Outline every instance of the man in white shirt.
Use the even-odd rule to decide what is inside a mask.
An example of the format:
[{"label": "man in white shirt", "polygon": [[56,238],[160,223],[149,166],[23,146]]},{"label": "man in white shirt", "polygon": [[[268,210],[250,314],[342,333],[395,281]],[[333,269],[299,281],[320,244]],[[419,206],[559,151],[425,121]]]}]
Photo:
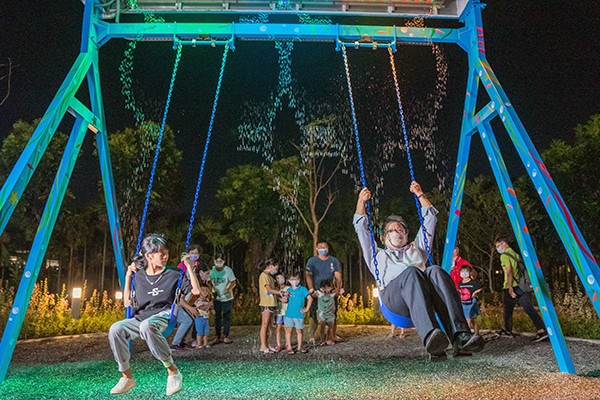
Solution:
[{"label": "man in white shirt", "polygon": [[[446,361],[445,350],[449,344],[448,337],[452,340],[455,358],[468,356],[483,349],[485,343],[482,337],[472,334],[464,316],[459,296],[451,277],[439,266],[426,266],[428,256],[424,240],[423,229],[425,229],[428,243],[432,243],[438,212],[424,194],[419,184],[413,180],[409,190],[418,197],[423,215],[423,226],[419,230],[414,242],[408,243],[408,226],[402,218],[397,216],[389,216],[383,225],[384,231],[381,238],[385,245],[385,249],[378,249],[376,258],[379,272],[379,287],[381,299],[388,310],[398,315],[412,319],[413,323],[429,354],[432,361]],[[371,196],[369,189],[365,188],[360,192],[354,219],[354,226],[360,241],[366,263],[373,275],[377,278],[365,203]],[[436,318],[436,312],[447,334],[442,331]]]}]

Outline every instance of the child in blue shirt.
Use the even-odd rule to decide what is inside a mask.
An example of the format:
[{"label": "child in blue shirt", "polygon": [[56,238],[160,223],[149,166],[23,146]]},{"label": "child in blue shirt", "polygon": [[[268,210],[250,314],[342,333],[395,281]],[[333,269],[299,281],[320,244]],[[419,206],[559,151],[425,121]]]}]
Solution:
[{"label": "child in blue shirt", "polygon": [[[297,273],[290,276],[289,281],[291,287],[286,290],[289,294],[288,300],[288,304],[285,315],[286,339],[288,354],[294,354],[291,344],[291,335],[294,328],[296,329],[298,346],[297,344],[297,351],[303,353],[307,353],[307,349],[302,349],[302,331],[304,327],[304,314],[310,309],[313,299],[307,288],[300,286],[300,277]],[[305,300],[308,301],[305,308]]]}]

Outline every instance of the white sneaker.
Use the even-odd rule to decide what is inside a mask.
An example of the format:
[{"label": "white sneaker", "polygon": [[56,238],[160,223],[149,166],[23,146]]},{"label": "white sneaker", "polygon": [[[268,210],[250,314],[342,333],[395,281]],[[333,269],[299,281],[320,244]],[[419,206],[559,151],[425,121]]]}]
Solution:
[{"label": "white sneaker", "polygon": [[180,372],[178,371],[179,372],[175,375],[169,375],[168,377],[166,393],[167,396],[175,394],[181,391],[182,387],[182,376]]},{"label": "white sneaker", "polygon": [[119,379],[119,381],[116,386],[115,386],[111,389],[110,394],[123,394],[127,392],[136,386],[136,382],[133,378],[131,379],[123,377]]}]

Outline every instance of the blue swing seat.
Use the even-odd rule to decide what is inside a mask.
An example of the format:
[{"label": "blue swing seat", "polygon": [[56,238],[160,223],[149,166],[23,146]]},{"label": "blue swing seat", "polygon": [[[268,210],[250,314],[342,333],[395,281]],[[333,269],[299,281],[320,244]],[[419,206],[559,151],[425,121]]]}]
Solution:
[{"label": "blue swing seat", "polygon": [[379,305],[381,313],[385,317],[387,321],[394,325],[398,327],[405,328],[413,328],[414,325],[411,319],[394,313],[387,308],[379,295]]}]

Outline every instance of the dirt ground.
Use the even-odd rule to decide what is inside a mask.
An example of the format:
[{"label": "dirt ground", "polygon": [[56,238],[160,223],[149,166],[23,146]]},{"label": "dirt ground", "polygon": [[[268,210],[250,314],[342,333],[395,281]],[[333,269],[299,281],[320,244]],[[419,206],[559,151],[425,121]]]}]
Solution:
[{"label": "dirt ground", "polygon": [[[351,363],[370,367],[378,363],[397,363],[399,370],[413,364],[418,368],[432,368],[438,377],[432,381],[431,374],[423,383],[409,382],[433,394],[422,397],[423,393],[413,396],[392,385],[392,391],[366,394],[361,398],[397,398],[393,391],[405,398],[452,398],[545,399],[583,399],[600,398],[600,344],[569,340],[568,345],[578,376],[560,373],[550,342],[530,343],[530,337],[520,336],[511,339],[502,337],[488,342],[483,352],[469,359],[453,360],[450,355],[446,362],[429,367],[425,350],[414,330],[407,330],[406,338],[388,338],[389,327],[373,326],[340,326],[337,333],[346,341],[333,346],[309,347],[309,353],[290,355],[283,353],[265,355],[259,352],[258,327],[233,327],[231,332],[232,344],[220,344],[207,349],[190,349],[174,352],[175,361],[192,362],[196,360],[206,362],[255,361],[259,363],[293,361],[319,364],[324,362]],[[33,340],[18,343],[12,361],[11,367],[57,364],[83,361],[112,360],[106,333],[71,337]],[[136,359],[153,360],[144,341],[136,340],[133,345],[134,355],[132,363],[135,367]],[[459,377],[462,382],[461,387],[451,384],[450,380]]]}]

